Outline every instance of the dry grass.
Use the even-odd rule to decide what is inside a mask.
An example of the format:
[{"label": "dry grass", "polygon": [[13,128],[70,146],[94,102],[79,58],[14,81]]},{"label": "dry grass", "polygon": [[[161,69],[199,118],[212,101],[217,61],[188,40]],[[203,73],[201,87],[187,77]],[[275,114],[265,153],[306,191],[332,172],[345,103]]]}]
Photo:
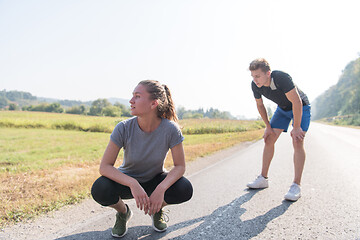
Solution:
[{"label": "dry grass", "polygon": [[75,203],[89,195],[89,183],[95,180],[97,173],[97,166],[85,166],[82,168],[70,168],[37,171],[30,173],[26,173],[11,174],[7,173],[0,176],[0,190],[2,197],[2,203],[0,207],[1,221],[3,223],[15,222],[32,217],[36,215],[56,209],[67,204]]}]

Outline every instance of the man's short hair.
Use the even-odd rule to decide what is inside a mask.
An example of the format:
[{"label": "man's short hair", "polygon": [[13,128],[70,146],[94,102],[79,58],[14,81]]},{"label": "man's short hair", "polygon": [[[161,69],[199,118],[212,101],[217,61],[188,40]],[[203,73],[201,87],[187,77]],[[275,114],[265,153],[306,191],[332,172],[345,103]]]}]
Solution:
[{"label": "man's short hair", "polygon": [[269,71],[271,71],[269,63],[263,58],[259,58],[254,60],[250,63],[249,69],[250,71],[254,71],[260,69],[265,73]]}]

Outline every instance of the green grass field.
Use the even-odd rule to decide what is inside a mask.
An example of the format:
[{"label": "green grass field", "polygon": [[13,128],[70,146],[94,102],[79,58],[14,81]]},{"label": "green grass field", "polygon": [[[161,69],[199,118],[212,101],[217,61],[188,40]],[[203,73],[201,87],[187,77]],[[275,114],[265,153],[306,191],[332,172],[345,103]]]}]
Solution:
[{"label": "green grass field", "polygon": [[[101,117],[78,115],[53,113],[33,112],[9,111],[0,111],[0,127],[7,128],[20,128],[53,129],[72,130],[90,132],[100,132],[111,133],[117,123],[125,119],[126,118],[110,117]],[[183,134],[205,134],[214,133],[237,132],[264,128],[263,121],[235,120],[201,119],[186,119],[184,120],[180,120],[180,126],[181,124]]]},{"label": "green grass field", "polygon": [[74,130],[90,132],[102,132],[111,133],[114,127],[117,123],[121,121],[126,118],[106,117],[101,117],[80,115],[64,114],[53,113],[35,112],[9,111],[0,111],[0,127],[13,128],[20,128],[53,129]]},{"label": "green grass field", "polygon": [[[99,177],[98,168],[102,155],[108,143],[111,131],[121,119],[108,117],[95,117],[74,115],[31,112],[18,112],[0,111],[0,193],[1,197],[0,216],[0,226],[23,220],[61,207],[65,205],[77,202],[89,196],[90,188],[94,180]],[[258,121],[219,120],[202,119],[198,120],[184,120],[180,121],[185,138],[184,147],[187,161],[191,161],[197,158],[245,141],[252,141],[261,138],[264,125]],[[172,165],[171,154],[169,154],[164,167],[169,169]],[[121,150],[116,166],[120,166],[123,154]]]},{"label": "green grass field", "polygon": [[34,171],[61,167],[64,165],[78,165],[87,164],[99,160],[109,140],[109,134],[105,133],[99,133],[75,131],[71,131],[44,129],[0,128],[0,173],[5,172],[16,173],[28,171]]}]

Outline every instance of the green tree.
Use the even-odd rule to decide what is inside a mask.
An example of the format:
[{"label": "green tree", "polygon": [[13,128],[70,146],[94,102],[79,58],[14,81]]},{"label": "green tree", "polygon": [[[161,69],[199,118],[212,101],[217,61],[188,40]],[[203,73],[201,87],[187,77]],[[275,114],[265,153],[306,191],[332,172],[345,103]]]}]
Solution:
[{"label": "green tree", "polygon": [[209,118],[216,119],[220,119],[222,115],[220,111],[217,109],[210,108],[210,109],[205,112],[204,116]]},{"label": "green tree", "polygon": [[209,109],[205,112],[203,108],[199,108],[198,110],[187,110],[183,107],[179,107],[176,111],[179,119],[198,118],[207,118],[216,119],[214,118],[221,119],[235,119],[229,112],[225,111],[221,111],[217,109],[211,108]]},{"label": "green tree", "polygon": [[9,110],[12,111],[17,110],[17,105],[13,103],[10,103],[9,106]]},{"label": "green tree", "polygon": [[121,109],[115,106],[110,105],[110,106],[105,107],[102,112],[102,115],[106,116],[115,117],[120,117],[121,115]]},{"label": "green tree", "polygon": [[24,106],[22,109],[25,111],[30,111],[47,112],[51,112],[60,113],[64,112],[64,110],[60,105],[59,103],[55,103],[49,104],[44,103],[37,105],[33,106],[33,105],[28,106]]},{"label": "green tree", "polygon": [[74,106],[67,110],[66,113],[73,114],[77,114],[81,115],[86,113],[86,107],[83,105],[79,106]]},{"label": "green tree", "polygon": [[184,114],[186,113],[186,109],[183,107],[181,106],[177,108],[176,111],[177,115],[179,119],[184,119]]},{"label": "green tree", "polygon": [[121,116],[127,117],[131,117],[132,116],[131,113],[130,108],[126,106],[125,105],[118,102],[117,101],[114,105],[114,106],[119,108],[121,112]]},{"label": "green tree", "polygon": [[102,116],[103,114],[103,109],[109,106],[111,106],[111,103],[106,99],[96,99],[92,104],[89,113],[89,115],[98,116]]},{"label": "green tree", "polygon": [[63,107],[62,109],[59,103],[53,103],[49,105],[46,105],[45,107],[45,111],[47,112],[51,112],[60,113],[64,112],[64,111]]}]

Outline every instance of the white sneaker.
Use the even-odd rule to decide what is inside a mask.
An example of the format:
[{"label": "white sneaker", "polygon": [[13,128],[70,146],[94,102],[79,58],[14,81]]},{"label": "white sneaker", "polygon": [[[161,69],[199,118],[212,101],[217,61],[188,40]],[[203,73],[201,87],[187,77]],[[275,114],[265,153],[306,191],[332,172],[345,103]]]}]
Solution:
[{"label": "white sneaker", "polygon": [[291,201],[297,201],[301,196],[301,189],[299,185],[295,183],[293,183],[290,187],[289,191],[288,192],[284,197],[286,200]]},{"label": "white sneaker", "polygon": [[266,187],[270,186],[268,184],[268,179],[265,178],[261,175],[259,175],[253,182],[249,182],[247,185],[247,187],[254,189],[268,188]]}]

